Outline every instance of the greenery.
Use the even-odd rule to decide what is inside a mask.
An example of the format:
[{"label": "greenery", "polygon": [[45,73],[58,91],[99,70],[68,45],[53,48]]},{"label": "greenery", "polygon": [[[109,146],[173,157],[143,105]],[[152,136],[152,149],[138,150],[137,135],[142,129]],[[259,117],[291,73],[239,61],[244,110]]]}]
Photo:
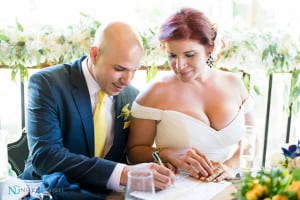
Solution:
[{"label": "greenery", "polygon": [[0,67],[10,68],[11,72],[12,80],[15,80],[17,74],[20,74],[22,79],[28,79],[28,68],[33,67],[45,67],[51,65],[65,62],[69,62],[83,55],[88,53],[89,48],[97,28],[102,24],[89,16],[81,13],[82,18],[78,24],[71,25],[62,30],[63,29],[54,29],[53,27],[46,25],[37,28],[31,27],[27,30],[16,20],[16,26],[10,26],[0,29]]},{"label": "greenery", "polygon": [[292,144],[281,148],[282,151],[279,155],[275,154],[271,160],[271,169],[262,169],[255,175],[251,174],[247,174],[243,180],[238,192],[233,194],[237,199],[244,200],[300,200],[300,164],[298,158],[300,158],[300,139],[297,144]]},{"label": "greenery", "polygon": [[243,181],[238,193],[233,194],[237,199],[244,200],[300,200],[300,168],[296,169],[291,173],[286,169],[277,168],[273,168],[269,171],[261,170],[254,176],[247,174]]},{"label": "greenery", "polygon": [[[284,31],[272,32],[266,32],[251,30],[244,30],[234,29],[229,31],[225,31],[221,37],[223,46],[220,51],[220,55],[219,64],[227,67],[243,69],[247,71],[254,71],[259,68],[265,71],[267,76],[279,73],[287,73],[291,74],[291,83],[286,83],[288,87],[290,85],[289,99],[285,109],[287,112],[292,107],[292,112],[297,113],[300,108],[300,44],[299,35],[293,35],[293,33]],[[258,88],[253,89],[259,93]]]},{"label": "greenery", "polygon": [[[82,18],[78,24],[74,24],[69,26],[64,29],[56,29],[47,25],[41,27],[26,29],[17,20],[15,26],[4,27],[0,29],[0,67],[10,68],[13,81],[18,74],[23,78],[28,79],[28,68],[33,67],[43,67],[55,64],[72,61],[82,55],[87,54],[96,30],[102,24],[88,15],[81,13]],[[286,83],[290,86],[289,101],[285,108],[288,112],[291,106],[294,112],[298,112],[300,108],[300,70],[299,66],[300,60],[300,44],[298,35],[295,36],[290,33],[277,31],[279,33],[261,32],[253,30],[245,30],[234,29],[220,33],[219,35],[214,54],[216,61],[215,66],[225,68],[231,71],[240,71],[249,72],[256,69],[264,69],[267,75],[278,73],[291,73],[291,83]],[[157,40],[157,27],[149,28],[149,29],[141,34],[145,48],[145,54],[142,65],[147,67],[147,81],[154,78],[158,70],[158,66],[165,68],[167,66],[166,57],[159,48],[159,44]],[[249,76],[245,76],[243,81],[249,85]],[[254,84],[254,90],[259,94],[259,89]]]}]

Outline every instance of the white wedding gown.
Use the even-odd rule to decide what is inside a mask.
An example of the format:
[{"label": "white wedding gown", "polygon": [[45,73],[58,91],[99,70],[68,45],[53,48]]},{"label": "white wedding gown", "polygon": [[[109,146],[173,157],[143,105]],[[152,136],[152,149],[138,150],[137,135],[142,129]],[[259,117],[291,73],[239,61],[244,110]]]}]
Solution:
[{"label": "white wedding gown", "polygon": [[132,104],[132,116],[143,119],[158,120],[156,137],[155,139],[156,147],[161,148],[167,147],[184,148],[195,146],[210,159],[220,162],[224,162],[229,155],[232,146],[239,141],[243,134],[243,126],[246,122],[244,117],[245,111],[249,110],[253,103],[251,98],[248,98],[241,107],[234,119],[227,126],[222,129],[217,131],[201,121],[183,113],[171,110],[162,110],[154,108],[142,106],[135,102]]}]

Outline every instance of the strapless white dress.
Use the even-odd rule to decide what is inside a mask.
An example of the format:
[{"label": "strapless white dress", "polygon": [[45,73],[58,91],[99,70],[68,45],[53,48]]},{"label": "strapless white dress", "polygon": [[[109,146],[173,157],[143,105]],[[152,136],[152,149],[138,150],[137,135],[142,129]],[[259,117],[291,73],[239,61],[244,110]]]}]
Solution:
[{"label": "strapless white dress", "polygon": [[180,148],[187,148],[195,146],[210,159],[223,163],[228,158],[231,148],[242,138],[245,121],[245,111],[249,110],[253,103],[250,97],[248,98],[241,107],[234,119],[227,126],[220,130],[216,130],[199,120],[183,113],[171,110],[162,110],[150,107],[142,106],[135,102],[132,104],[132,115],[136,118],[145,119],[158,120],[156,137],[155,139],[156,147],[161,148],[169,147]]}]

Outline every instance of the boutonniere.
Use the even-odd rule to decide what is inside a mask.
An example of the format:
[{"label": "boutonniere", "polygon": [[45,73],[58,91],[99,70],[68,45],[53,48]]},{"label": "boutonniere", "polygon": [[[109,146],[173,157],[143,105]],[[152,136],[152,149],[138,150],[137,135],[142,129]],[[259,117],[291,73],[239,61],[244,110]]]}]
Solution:
[{"label": "boutonniere", "polygon": [[129,127],[130,126],[131,110],[129,108],[129,103],[125,105],[124,105],[122,109],[121,108],[121,113],[119,114],[117,118],[118,118],[122,117],[124,121],[123,129],[125,129]]}]

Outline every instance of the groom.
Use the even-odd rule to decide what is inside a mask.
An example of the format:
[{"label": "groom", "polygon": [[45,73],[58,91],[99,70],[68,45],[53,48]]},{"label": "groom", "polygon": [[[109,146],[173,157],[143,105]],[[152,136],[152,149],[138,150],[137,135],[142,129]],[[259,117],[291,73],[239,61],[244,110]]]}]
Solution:
[{"label": "groom", "polygon": [[[80,187],[93,192],[103,192],[109,190],[118,190],[126,184],[128,170],[136,168],[149,168],[154,171],[156,188],[163,189],[167,187],[169,183],[174,181],[174,174],[168,169],[152,163],[129,166],[125,164],[125,148],[127,140],[128,130],[124,117],[118,117],[121,113],[122,108],[133,101],[138,93],[137,89],[129,85],[136,71],[140,67],[140,63],[143,53],[143,47],[139,36],[128,24],[121,22],[113,22],[98,30],[96,34],[94,44],[91,46],[89,56],[84,56],[70,64],[61,64],[43,69],[31,76],[28,87],[27,126],[29,148],[30,154],[21,178],[26,179],[41,179],[43,175],[60,172],[65,175],[68,181],[80,184]],[[101,89],[109,96],[106,108],[107,114],[107,127],[103,158],[95,156],[93,113],[98,100],[97,93]]]}]

